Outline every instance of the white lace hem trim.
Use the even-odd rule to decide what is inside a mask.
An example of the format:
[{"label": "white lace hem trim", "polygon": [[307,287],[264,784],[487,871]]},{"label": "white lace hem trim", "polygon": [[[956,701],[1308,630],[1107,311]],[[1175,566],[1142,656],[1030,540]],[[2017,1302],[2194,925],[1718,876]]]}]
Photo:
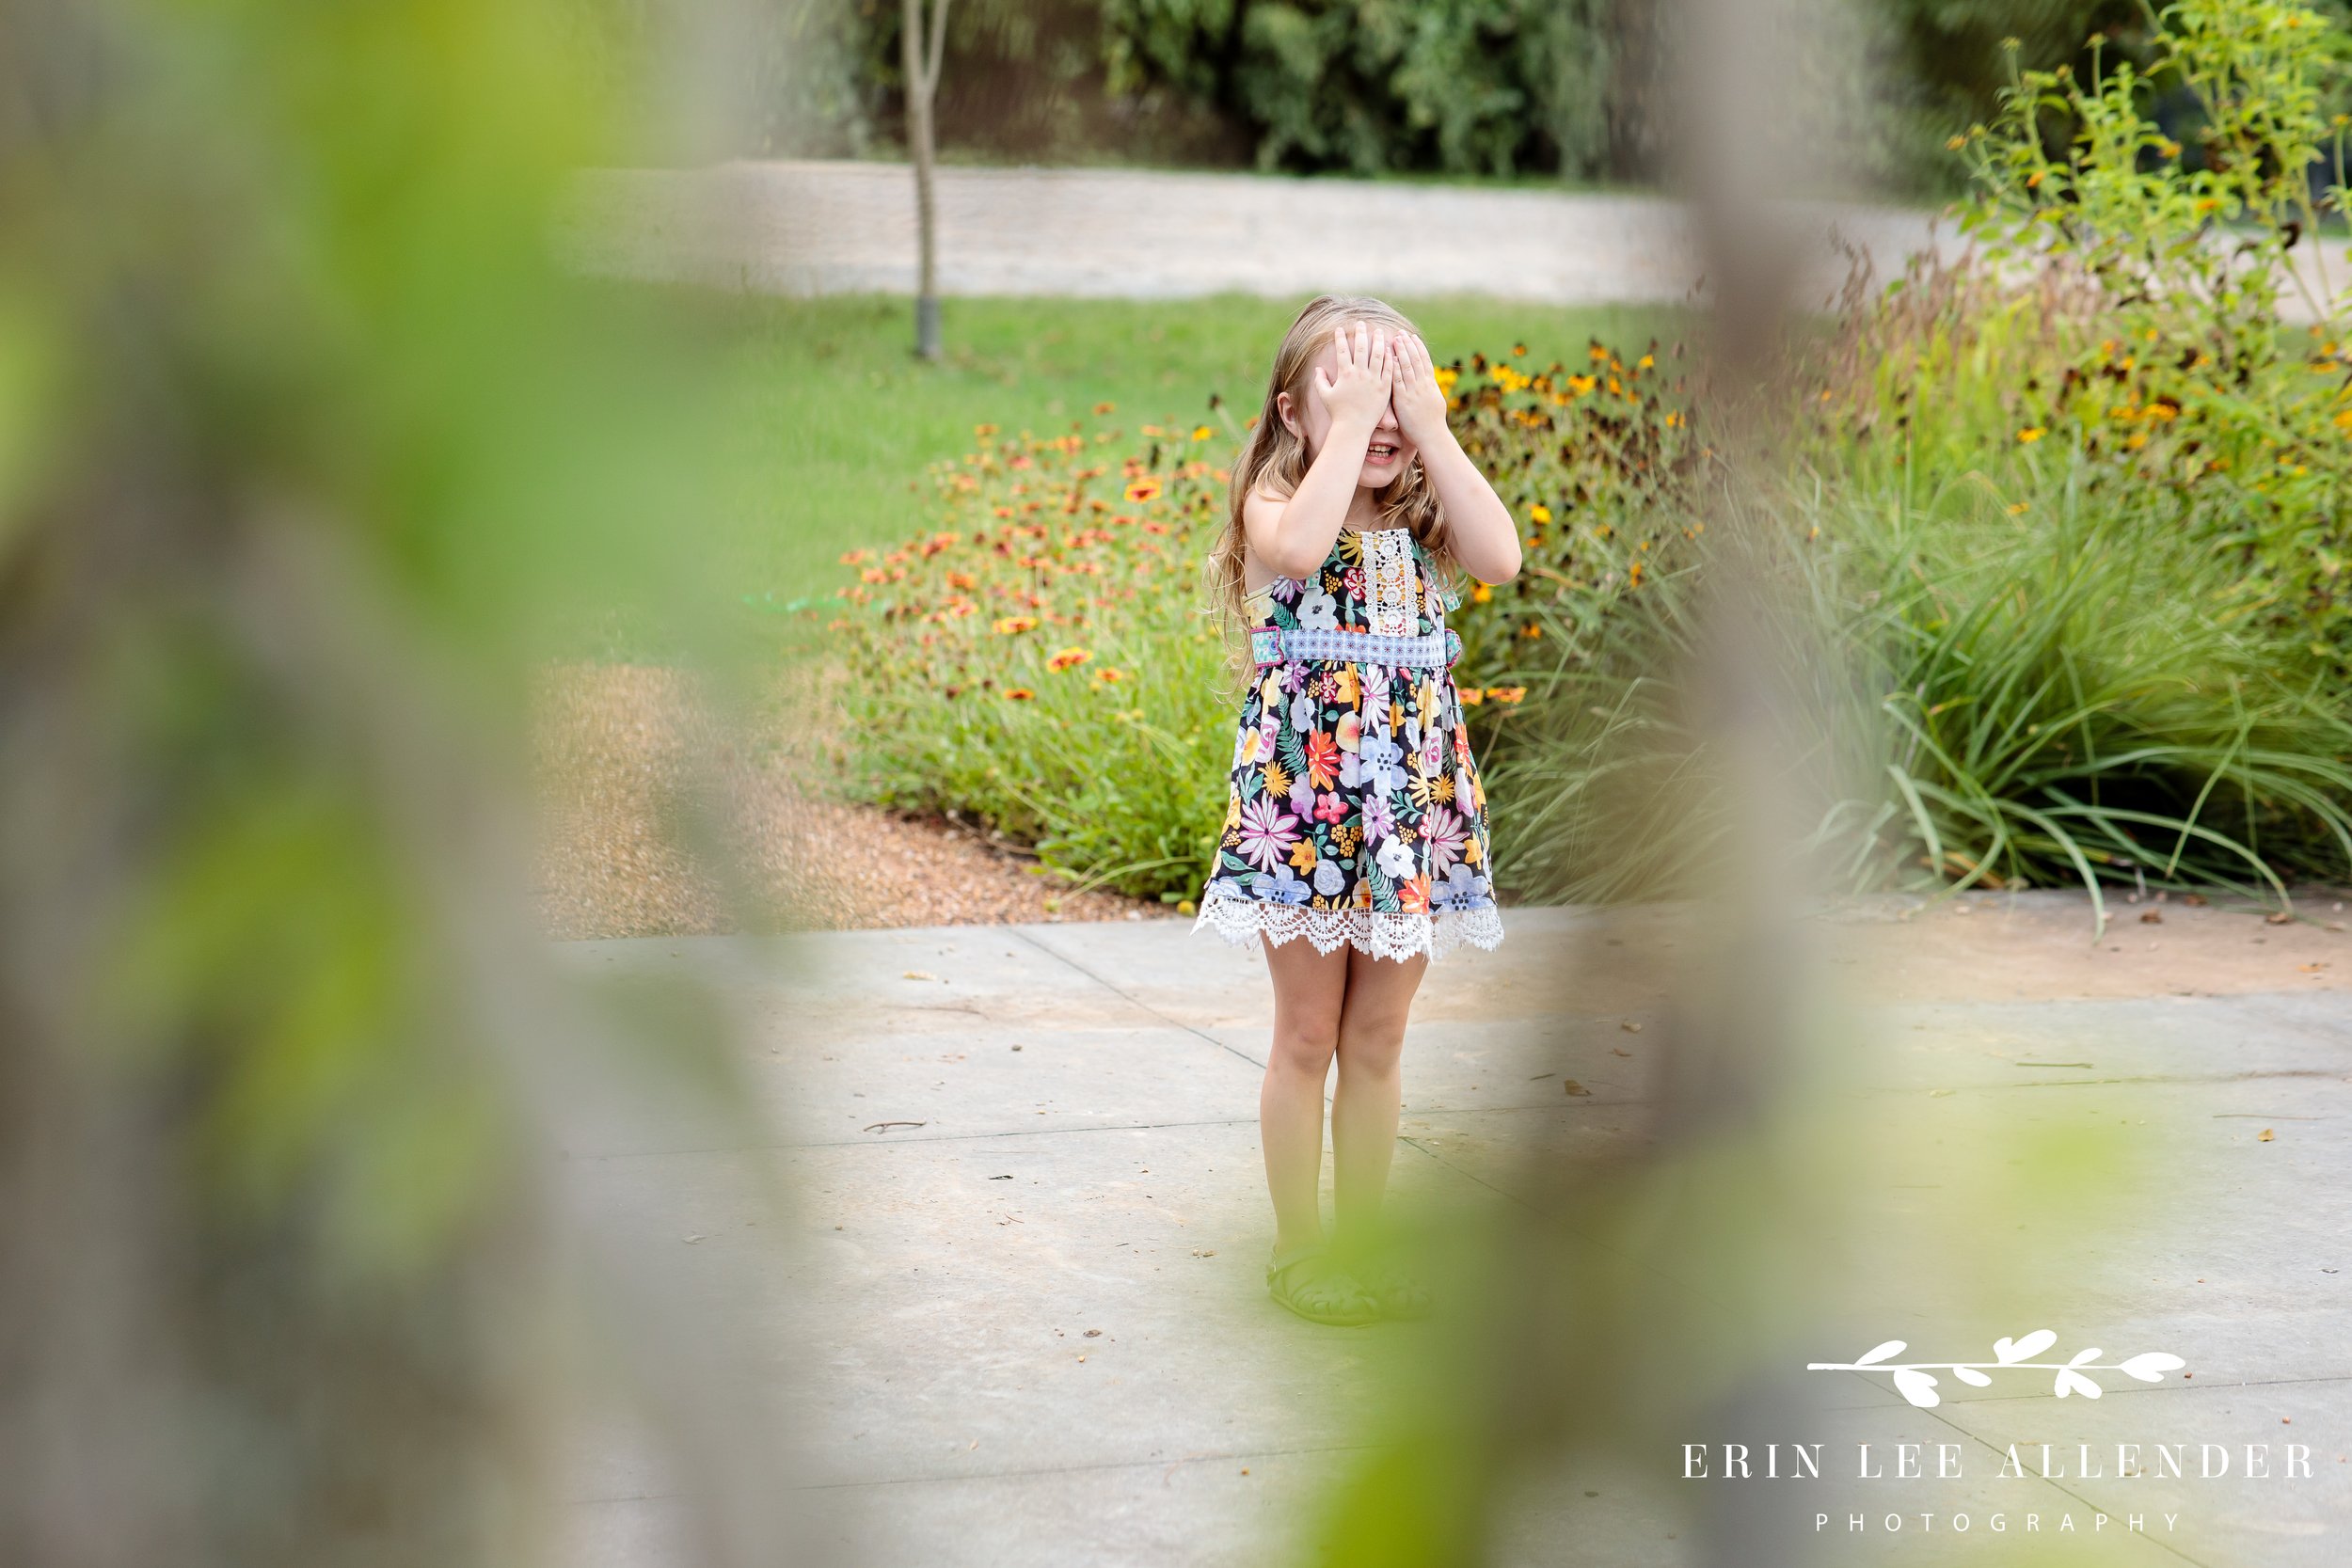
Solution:
[{"label": "white lace hem trim", "polygon": [[1203,900],[1193,930],[1205,927],[1234,946],[1255,947],[1262,937],[1277,946],[1301,936],[1326,955],[1345,944],[1377,958],[1404,959],[1423,952],[1435,958],[1464,943],[1491,952],[1504,936],[1498,909],[1441,910],[1427,913],[1389,912],[1349,909],[1330,910],[1228,897],[1212,897]]}]

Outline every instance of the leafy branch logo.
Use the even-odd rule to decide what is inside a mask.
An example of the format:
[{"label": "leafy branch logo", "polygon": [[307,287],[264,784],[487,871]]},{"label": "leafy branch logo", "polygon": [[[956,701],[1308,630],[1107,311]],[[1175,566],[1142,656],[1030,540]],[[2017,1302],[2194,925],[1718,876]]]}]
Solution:
[{"label": "leafy branch logo", "polygon": [[2181,1357],[2164,1352],[2147,1352],[2113,1365],[2097,1361],[2103,1352],[2097,1347],[2086,1349],[2065,1362],[2041,1362],[2030,1359],[2057,1343],[2055,1331],[2037,1330],[2017,1340],[2005,1337],[1994,1341],[1994,1361],[1975,1363],[1920,1363],[1893,1361],[1908,1348],[1903,1340],[1885,1341],[1851,1363],[1810,1363],[1807,1370],[1889,1371],[1896,1388],[1914,1407],[1933,1407],[1941,1402],[1934,1370],[1949,1371],[1959,1381],[1979,1388],[1991,1386],[1990,1371],[2004,1370],[2054,1370],[2054,1394],[2060,1399],[2075,1394],[2094,1400],[2102,1396],[2103,1386],[2088,1373],[2110,1370],[2145,1383],[2161,1383],[2165,1373],[2186,1365]]}]

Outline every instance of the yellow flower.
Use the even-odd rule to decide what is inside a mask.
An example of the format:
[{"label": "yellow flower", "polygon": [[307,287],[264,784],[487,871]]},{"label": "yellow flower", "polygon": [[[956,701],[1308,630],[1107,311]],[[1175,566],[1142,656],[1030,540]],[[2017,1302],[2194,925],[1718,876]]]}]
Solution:
[{"label": "yellow flower", "polygon": [[2043,182],[2045,176],[2044,171],[2037,170],[2029,175],[2026,182],[2028,189],[2037,188]]},{"label": "yellow flower", "polygon": [[997,432],[999,427],[993,423],[980,423],[974,426],[974,434],[976,437],[984,438],[994,436]]},{"label": "yellow flower", "polygon": [[2020,429],[2016,434],[2016,440],[2022,444],[2029,444],[2039,441],[2047,433],[2043,427],[2030,426]]},{"label": "yellow flower", "polygon": [[1302,872],[1311,870],[1317,864],[1318,855],[1313,840],[1310,837],[1300,840],[1293,848],[1289,857],[1290,865]]},{"label": "yellow flower", "polygon": [[2009,505],[2007,509],[2007,514],[2013,516],[2022,515],[2028,510],[2029,503],[2023,501]]},{"label": "yellow flower", "polygon": [[1435,378],[1441,390],[1450,393],[1459,380],[1459,372],[1451,368],[1438,368],[1435,372]]},{"label": "yellow flower", "polygon": [[1529,515],[1532,521],[1538,525],[1549,524],[1552,519],[1552,515],[1548,507],[1541,504],[1535,504],[1530,508]]},{"label": "yellow flower", "polygon": [[1097,685],[1108,685],[1115,684],[1126,678],[1124,672],[1113,667],[1103,667],[1094,672],[1093,680]]},{"label": "yellow flower", "polygon": [[1637,362],[1637,369],[1647,370],[1654,368],[1655,364],[1654,355],[1644,354]]},{"label": "yellow flower", "polygon": [[1196,427],[1192,434],[1192,439],[1197,442],[1209,440],[1214,434],[1212,428],[1204,424]]},{"label": "yellow flower", "polygon": [[1947,139],[1946,144],[1947,150],[1958,150],[1964,147],[1966,138],[1962,135],[1955,135]]},{"label": "yellow flower", "polygon": [[1482,582],[1476,585],[1470,595],[1470,601],[1475,604],[1485,604],[1491,601],[1493,594],[1491,586]]},{"label": "yellow flower", "polygon": [[1035,629],[1039,623],[1035,617],[1021,615],[1002,617],[992,624],[992,631],[997,635],[1017,635]]},{"label": "yellow flower", "polygon": [[1164,483],[1155,476],[1145,476],[1130,482],[1125,487],[1123,493],[1125,499],[1134,503],[1145,503],[1155,499],[1164,493]]},{"label": "yellow flower", "polygon": [[1082,647],[1071,646],[1057,651],[1047,659],[1047,667],[1049,671],[1057,673],[1086,663],[1093,657],[1090,651]]},{"label": "yellow flower", "polygon": [[1678,412],[1669,411],[1664,418],[1664,425],[1670,429],[1678,428],[1681,423],[1681,417]]},{"label": "yellow flower", "polygon": [[1279,761],[1270,759],[1263,766],[1263,778],[1266,794],[1277,798],[1287,796],[1293,780]]}]

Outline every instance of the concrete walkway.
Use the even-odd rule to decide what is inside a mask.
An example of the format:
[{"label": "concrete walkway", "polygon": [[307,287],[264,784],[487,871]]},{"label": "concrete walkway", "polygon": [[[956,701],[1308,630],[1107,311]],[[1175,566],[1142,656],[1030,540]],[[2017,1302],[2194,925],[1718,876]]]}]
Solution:
[{"label": "concrete walkway", "polygon": [[[1397,182],[1123,170],[943,168],[938,179],[941,286],[946,294],[1157,298],[1232,292],[1289,298],[1328,290],[1419,296],[1469,293],[1558,305],[1684,301],[1701,279],[1682,205],[1660,197]],[[575,263],[596,275],[793,294],[914,291],[915,254],[911,174],[903,166],[868,163],[736,163],[697,171],[609,170],[584,176],[564,229]],[[1926,214],[1893,209],[1810,204],[1786,209],[1780,236],[1801,278],[1796,297],[1818,304],[1844,280],[1847,262],[1830,245],[1833,232],[1870,251],[1883,278],[1931,239]]]},{"label": "concrete walkway", "polygon": [[[635,1216],[680,1292],[750,1277],[790,1344],[794,1417],[818,1560],[895,1565],[1277,1564],[1296,1545],[1317,1491],[1367,1438],[1371,1376],[1423,1329],[1317,1330],[1268,1305],[1260,1279],[1269,1229],[1254,1124],[1270,998],[1262,962],[1169,921],[567,944],[564,957],[590,973],[705,974],[755,1023],[748,1068],[762,1132],[729,1144],[684,1123],[576,1151],[612,1213]],[[2047,1561],[2331,1568],[2352,1559],[2352,1044],[2342,932],[2173,906],[2168,927],[2125,924],[2098,945],[2077,903],[1980,899],[1962,932],[2064,945],[2057,978],[2020,987],[1938,970],[1870,1003],[1854,1059],[1872,1128],[1894,1141],[1861,1163],[1859,1251],[1882,1259],[1819,1330],[1819,1358],[1843,1360],[1898,1336],[1924,1359],[1981,1358],[1993,1334],[2058,1329],[2058,1350],[2171,1351],[2189,1368],[2151,1387],[2115,1377],[2097,1404],[2009,1380],[1916,1411],[1867,1373],[1814,1374],[1820,1407],[1807,1432],[1850,1467],[1854,1441],[1963,1444],[1966,1481],[1822,1486],[1837,1529],[1815,1537],[1808,1492],[1793,1561],[2010,1562],[2030,1541],[1984,1535],[1991,1513],[2076,1520]],[[1509,1203],[1531,1138],[1600,1147],[1639,1134],[1649,1069],[1639,1026],[1657,1002],[1603,978],[1571,989],[1560,958],[1587,914],[1514,910],[1503,948],[1435,966],[1415,1010],[1396,1188],[1403,1201]],[[1673,1564],[1693,1560],[1676,1530],[1679,1455],[1629,1456],[1623,1473],[1537,1489],[1503,1533],[1507,1563]],[[626,1429],[591,1435],[575,1483],[580,1568],[678,1563],[676,1487]],[[2311,1443],[2315,1475],[2291,1481],[2164,1479],[1994,1480],[2007,1444],[2265,1443]],[[2097,1128],[2132,1174],[2113,1211],[2059,1222],[1980,1186],[2011,1167],[1986,1138],[2033,1138]],[[1930,1532],[1844,1534],[1847,1506],[1939,1515]],[[2013,1258],[2025,1293],[2011,1300],[1975,1282],[1986,1239]],[[760,1185],[775,1179],[790,1196],[790,1236],[775,1238]],[[1868,945],[1934,946],[1936,926],[1863,932]],[[2228,949],[2218,969],[2157,940]],[[2114,994],[2132,974],[2166,976],[2143,994]],[[1977,1535],[1948,1534],[1951,1513],[1973,1510]],[[1883,978],[1896,968],[1864,953],[1848,960]]]}]

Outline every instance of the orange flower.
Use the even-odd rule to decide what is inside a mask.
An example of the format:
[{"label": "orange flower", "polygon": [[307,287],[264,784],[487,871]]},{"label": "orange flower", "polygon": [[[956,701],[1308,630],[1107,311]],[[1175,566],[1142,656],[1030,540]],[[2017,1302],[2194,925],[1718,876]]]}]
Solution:
[{"label": "orange flower", "polygon": [[974,426],[974,435],[977,437],[984,438],[994,436],[998,430],[998,426],[993,423],[981,423]]},{"label": "orange flower", "polygon": [[1159,498],[1164,492],[1164,483],[1156,477],[1147,475],[1134,480],[1125,486],[1123,494],[1125,499],[1134,503],[1147,503]]},{"label": "orange flower", "polygon": [[1034,699],[1035,693],[1032,689],[1025,687],[1017,687],[1007,689],[1003,694],[1008,701],[1029,701]]},{"label": "orange flower", "polygon": [[1105,401],[1093,405],[1093,413],[1098,416],[1107,415],[1115,411],[1116,406],[1114,403]]},{"label": "orange flower", "polygon": [[1398,883],[1396,889],[1400,911],[1408,913],[1426,912],[1429,907],[1430,879],[1425,875],[1417,876]]},{"label": "orange flower", "polygon": [[1330,732],[1316,731],[1310,734],[1303,742],[1309,782],[1316,789],[1328,790],[1336,781],[1341,768],[1338,745]]},{"label": "orange flower", "polygon": [[2043,427],[2030,426],[2017,430],[2016,438],[2020,444],[2031,444],[2042,438],[2047,432]]},{"label": "orange flower", "polygon": [[1483,689],[1475,687],[1459,689],[1457,695],[1462,705],[1469,706],[1478,705],[1484,701],[1485,695]]},{"label": "orange flower", "polygon": [[1108,685],[1115,684],[1126,678],[1125,673],[1114,667],[1102,667],[1096,671],[1093,676],[1094,682],[1101,685]]},{"label": "orange flower", "polygon": [[1527,690],[1525,686],[1491,687],[1486,689],[1485,696],[1504,705],[1516,705],[1523,701]]},{"label": "orange flower", "polygon": [[1072,646],[1057,651],[1047,659],[1047,667],[1049,671],[1057,673],[1086,663],[1093,657],[1090,651],[1083,647]]},{"label": "orange flower", "polygon": [[870,558],[870,551],[861,548],[848,551],[839,557],[839,563],[847,565],[854,565],[861,564]]},{"label": "orange flower", "polygon": [[1016,635],[1035,629],[1039,623],[1035,617],[1023,615],[1002,617],[992,624],[992,631],[998,635]]}]

